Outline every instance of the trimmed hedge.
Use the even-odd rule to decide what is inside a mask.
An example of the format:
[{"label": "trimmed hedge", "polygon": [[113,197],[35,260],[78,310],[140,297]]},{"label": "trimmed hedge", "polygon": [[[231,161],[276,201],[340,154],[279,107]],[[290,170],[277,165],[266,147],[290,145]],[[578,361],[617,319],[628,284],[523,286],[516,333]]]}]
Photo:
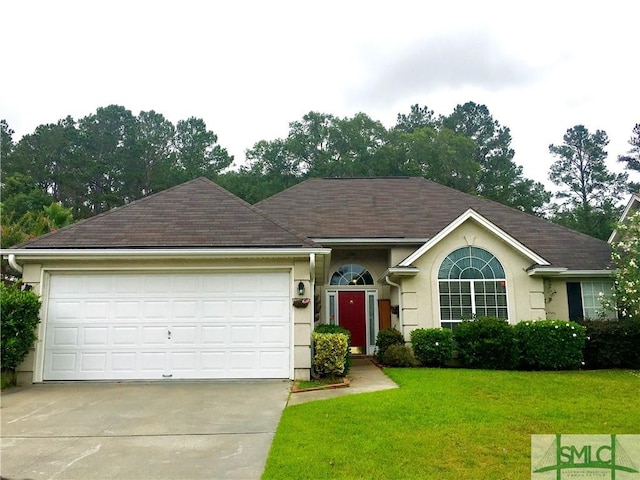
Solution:
[{"label": "trimmed hedge", "polygon": [[348,336],[342,333],[321,333],[313,332],[312,336],[315,347],[315,354],[313,364],[316,373],[322,377],[331,377],[344,376],[345,372],[347,352],[349,348],[348,344],[349,342]]},{"label": "trimmed hedge", "polygon": [[585,328],[576,323],[559,320],[524,321],[513,326],[518,349],[520,353],[520,368],[527,370],[558,370],[579,369],[583,363],[583,353],[586,339]]},{"label": "trimmed hedge", "polygon": [[640,369],[640,319],[605,320],[580,321],[585,328],[587,337],[584,354],[585,367],[590,369],[623,368]]},{"label": "trimmed hedge", "polygon": [[0,283],[0,366],[2,370],[15,370],[25,358],[37,339],[37,326],[40,321],[39,315],[41,303],[38,296],[33,291],[21,291],[21,284],[4,285]]},{"label": "trimmed hedge", "polygon": [[415,366],[416,362],[411,349],[405,345],[394,344],[388,347],[385,351],[382,361],[384,365],[391,367],[411,367]]},{"label": "trimmed hedge", "polygon": [[376,357],[378,361],[384,363],[384,355],[386,351],[390,346],[395,345],[405,345],[404,338],[401,332],[394,328],[387,328],[379,330],[376,340]]},{"label": "trimmed hedge", "polygon": [[491,369],[513,369],[518,366],[519,354],[513,329],[506,320],[493,317],[480,317],[474,320],[464,321],[459,324],[454,334],[454,338],[460,360],[465,367]]},{"label": "trimmed hedge", "polygon": [[435,328],[433,329],[415,329],[410,333],[413,352],[415,357],[422,365],[432,367],[440,367],[452,359],[453,353],[453,334],[450,329]]},{"label": "trimmed hedge", "polygon": [[314,331],[318,333],[340,333],[346,335],[348,339],[348,345],[346,357],[345,362],[345,366],[344,375],[348,374],[352,365],[352,355],[350,346],[351,346],[350,340],[351,336],[351,332],[348,330],[338,325],[322,324],[315,327]]}]

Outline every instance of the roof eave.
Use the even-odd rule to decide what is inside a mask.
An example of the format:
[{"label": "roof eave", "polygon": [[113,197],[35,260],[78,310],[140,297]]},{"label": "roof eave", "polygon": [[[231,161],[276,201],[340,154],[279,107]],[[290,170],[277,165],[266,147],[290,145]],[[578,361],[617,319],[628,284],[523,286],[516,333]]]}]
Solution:
[{"label": "roof eave", "polygon": [[398,277],[413,277],[417,275],[420,271],[418,267],[412,266],[406,267],[391,267],[386,270],[378,280],[379,283],[384,283],[386,278],[389,277],[397,278]]},{"label": "roof eave", "polygon": [[551,265],[548,261],[530,249],[480,214],[474,210],[470,208],[450,223],[421,247],[401,262],[399,266],[409,266],[433,247],[450,234],[457,228],[469,219],[473,220],[484,228],[492,233],[536,264],[543,266]]},{"label": "roof eave", "polygon": [[430,239],[426,238],[389,237],[364,237],[360,238],[354,237],[311,237],[310,239],[316,243],[321,245],[334,246],[384,246],[407,245],[421,245],[425,243]]},{"label": "roof eave", "polygon": [[327,255],[331,254],[331,249],[316,247],[270,247],[266,248],[256,247],[246,247],[242,248],[169,248],[165,249],[149,248],[135,248],[71,249],[5,249],[2,254],[3,258],[7,258],[13,254],[17,260],[48,260],[63,259],[67,260],[98,259],[138,259],[145,258],[150,259],[203,258],[247,258],[268,257],[273,258],[278,257],[307,256],[311,254],[320,255]]}]

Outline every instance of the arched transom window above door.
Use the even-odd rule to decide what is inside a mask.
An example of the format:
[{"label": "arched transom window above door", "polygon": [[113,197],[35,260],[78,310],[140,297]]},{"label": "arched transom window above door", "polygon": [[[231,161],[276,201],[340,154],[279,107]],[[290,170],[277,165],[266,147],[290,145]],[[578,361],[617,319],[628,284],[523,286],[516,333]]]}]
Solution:
[{"label": "arched transom window above door", "polygon": [[365,285],[373,285],[374,283],[373,278],[366,268],[358,264],[351,263],[343,265],[336,270],[331,277],[330,281],[330,285],[339,286],[358,285],[356,286]]},{"label": "arched transom window above door", "polygon": [[483,249],[469,246],[457,249],[446,257],[439,268],[438,277],[440,312],[440,319],[442,328],[454,328],[458,322],[478,316],[489,316],[508,319],[507,291],[505,271],[501,263],[493,254]]}]

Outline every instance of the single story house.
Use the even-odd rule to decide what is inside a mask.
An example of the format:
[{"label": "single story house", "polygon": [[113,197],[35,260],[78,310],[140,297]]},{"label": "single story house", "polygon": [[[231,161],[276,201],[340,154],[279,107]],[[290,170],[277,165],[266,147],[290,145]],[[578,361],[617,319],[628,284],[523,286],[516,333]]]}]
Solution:
[{"label": "single story house", "polygon": [[252,206],[202,177],[26,242],[2,253],[23,273],[23,281],[41,295],[43,303],[38,345],[22,367],[22,381],[81,380],[244,378],[309,378],[311,370],[311,331],[317,323],[340,324],[351,331],[354,351],[373,354],[378,329],[393,325],[408,337],[413,328],[453,327],[463,319],[483,315],[499,316],[512,322],[550,318],[568,319],[597,316],[600,292],[611,291],[609,244],[497,203],[463,193],[422,178],[312,178]]}]

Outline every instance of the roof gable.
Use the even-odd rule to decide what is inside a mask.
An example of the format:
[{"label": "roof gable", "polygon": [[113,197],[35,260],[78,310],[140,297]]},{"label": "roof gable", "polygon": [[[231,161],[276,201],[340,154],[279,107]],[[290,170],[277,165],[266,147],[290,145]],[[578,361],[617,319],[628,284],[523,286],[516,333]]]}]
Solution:
[{"label": "roof gable", "polygon": [[399,264],[399,266],[404,267],[409,266],[445,238],[457,228],[468,220],[474,221],[519,252],[531,260],[533,264],[542,265],[550,265],[548,261],[541,257],[504,231],[473,210],[469,209],[457,218],[417,250]]},{"label": "roof gable", "polygon": [[313,242],[301,236],[206,178],[199,178],[68,226],[59,230],[23,243],[15,248],[33,249],[104,248],[173,248],[270,247],[303,247],[314,246]]},{"label": "roof gable", "polygon": [[543,219],[478,196],[470,195],[422,178],[400,177],[374,177],[370,178],[310,179],[264,200],[255,206],[272,217],[288,224],[296,231],[312,239],[420,239],[427,240],[433,238],[468,210],[472,209],[497,228],[553,266],[577,270],[604,270],[611,267],[610,247],[607,243]]}]

